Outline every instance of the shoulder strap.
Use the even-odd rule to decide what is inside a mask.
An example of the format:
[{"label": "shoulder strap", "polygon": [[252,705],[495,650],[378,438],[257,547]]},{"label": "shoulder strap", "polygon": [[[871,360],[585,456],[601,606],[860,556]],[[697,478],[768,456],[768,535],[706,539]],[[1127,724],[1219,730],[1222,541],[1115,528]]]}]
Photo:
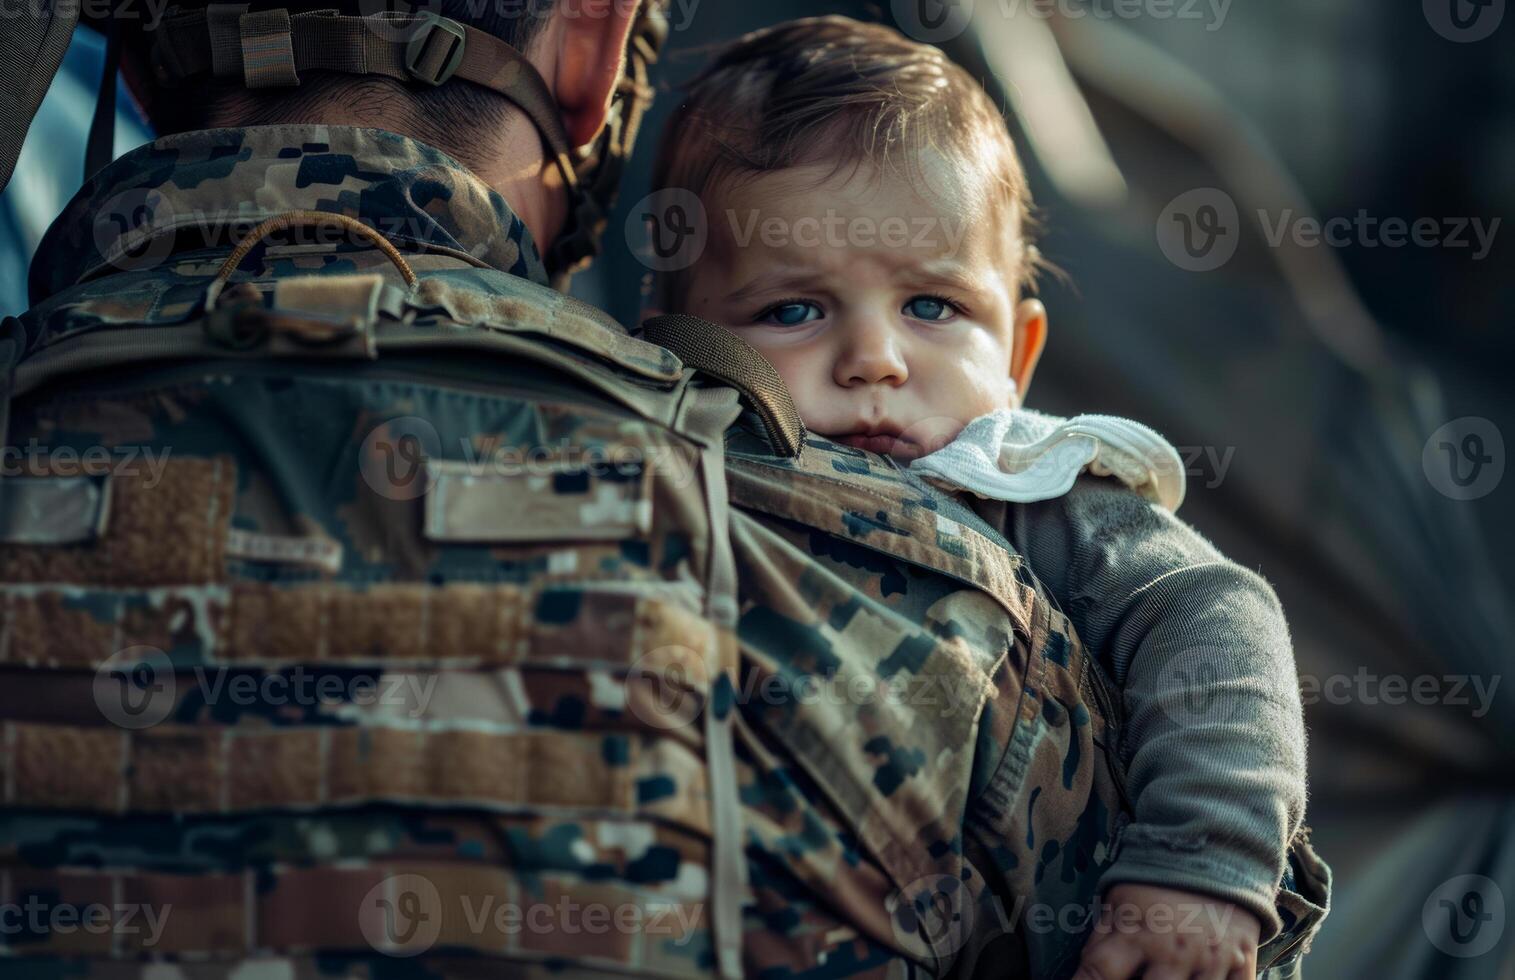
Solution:
[{"label": "shoulder strap", "polygon": [[703,319],[686,315],[665,315],[647,319],[641,326],[641,338],[669,350],[686,366],[706,374],[738,390],[747,404],[759,415],[769,442],[779,454],[788,457],[799,457],[804,445],[806,430],[786,385],[772,365],[762,354],[728,330]]},{"label": "shoulder strap", "polygon": [[347,16],[330,9],[292,13],[286,10],[248,11],[242,4],[215,4],[168,18],[160,25],[153,53],[154,69],[165,81],[180,82],[205,74],[238,77],[250,88],[299,85],[301,71],[334,71],[353,74],[375,74],[436,86],[456,77],[490,89],[510,100],[534,122],[570,191],[579,185],[572,157],[573,149],[549,88],[533,65],[511,45],[483,31],[431,13]]},{"label": "shoulder strap", "polygon": [[712,814],[712,917],[717,967],[724,980],[742,977],[742,921],[741,898],[747,891],[740,796],[734,749],[735,697],[740,658],[737,636],[739,606],[738,573],[730,533],[731,509],[726,481],[724,433],[741,411],[731,387],[695,386],[690,389],[679,428],[701,442],[703,481],[710,528],[708,580],[705,584],[705,616],[712,624],[716,638],[707,667],[711,681],[711,701],[703,713]]},{"label": "shoulder strap", "polygon": [[18,7],[7,12],[5,29],[0,32],[0,190],[8,184],[28,130],[60,65],[80,15],[80,4],[60,0],[52,0]]}]

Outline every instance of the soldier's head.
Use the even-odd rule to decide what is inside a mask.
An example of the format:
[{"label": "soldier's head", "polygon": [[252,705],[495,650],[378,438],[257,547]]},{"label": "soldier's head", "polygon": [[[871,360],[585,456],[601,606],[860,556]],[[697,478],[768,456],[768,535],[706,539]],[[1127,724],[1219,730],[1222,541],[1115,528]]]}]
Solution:
[{"label": "soldier's head", "polygon": [[835,16],[791,22],[744,37],[726,49],[696,78],[664,135],[655,178],[666,202],[688,193],[703,205],[709,240],[658,282],[657,306],[725,324],[762,351],[778,368],[810,430],[898,456],[917,456],[950,439],[971,417],[1013,404],[1029,382],[1046,335],[1045,310],[1026,297],[1039,261],[1028,239],[1031,204],[1026,178],[999,111],[980,84],[934,47],[913,42],[888,28]]},{"label": "soldier's head", "polygon": [[[251,87],[251,74],[204,73],[185,83],[163,72],[160,40],[175,11],[160,23],[141,21],[123,23],[123,69],[154,128],[163,134],[206,128],[311,123],[375,127],[411,136],[451,154],[506,197],[545,249],[564,220],[567,205],[563,194],[552,192],[563,184],[528,117],[501,93],[458,77],[433,86],[408,78],[301,68],[296,86],[275,78]],[[485,32],[524,53],[546,83],[572,147],[590,143],[601,131],[624,65],[628,36],[641,0],[253,0],[242,12],[286,10],[293,15],[324,9],[355,18],[381,13],[434,15]],[[366,43],[402,41],[415,33],[410,27],[387,28],[382,22],[353,31],[340,47],[358,50]],[[191,0],[179,10],[210,9],[204,0]],[[226,56],[209,50],[202,56],[209,62]],[[240,53],[247,54],[249,41],[244,28]]]}]

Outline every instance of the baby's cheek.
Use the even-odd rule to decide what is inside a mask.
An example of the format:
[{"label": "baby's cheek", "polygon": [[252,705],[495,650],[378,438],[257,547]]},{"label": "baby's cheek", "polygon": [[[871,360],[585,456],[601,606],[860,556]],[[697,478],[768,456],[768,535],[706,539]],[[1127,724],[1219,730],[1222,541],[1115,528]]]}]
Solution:
[{"label": "baby's cheek", "polygon": [[930,415],[907,426],[902,435],[918,447],[921,455],[929,454],[945,446],[954,440],[969,419],[961,418],[961,412],[954,412],[949,415]]},{"label": "baby's cheek", "polygon": [[760,351],[772,364],[784,382],[803,420],[809,425],[826,416],[828,407],[828,386],[821,383],[825,379],[818,376],[816,356],[798,348],[772,347],[761,347]]},{"label": "baby's cheek", "polygon": [[1012,387],[1009,376],[1008,363],[1001,368],[991,352],[985,352],[983,359],[961,364],[958,385],[956,389],[959,407],[965,416],[965,422],[984,414],[1011,406]]}]

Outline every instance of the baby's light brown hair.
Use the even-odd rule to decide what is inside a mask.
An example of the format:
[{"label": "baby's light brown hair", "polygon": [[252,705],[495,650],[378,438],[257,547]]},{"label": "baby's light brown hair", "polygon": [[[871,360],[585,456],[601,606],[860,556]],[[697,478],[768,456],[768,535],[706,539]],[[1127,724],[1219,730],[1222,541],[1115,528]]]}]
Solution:
[{"label": "baby's light brown hair", "polygon": [[[749,34],[728,45],[686,88],[686,96],[664,130],[654,171],[654,190],[681,188],[704,200],[731,181],[815,163],[835,163],[837,171],[862,164],[906,174],[924,191],[930,191],[918,162],[925,151],[937,151],[952,167],[961,187],[978,188],[997,219],[1011,222],[1016,254],[1007,257],[1021,286],[1031,288],[1042,260],[1028,240],[1034,208],[1025,175],[1002,116],[981,85],[936,47],[911,41],[891,28],[836,15],[790,21]],[[675,311],[687,287],[687,269],[659,276],[655,295],[660,308]]]}]

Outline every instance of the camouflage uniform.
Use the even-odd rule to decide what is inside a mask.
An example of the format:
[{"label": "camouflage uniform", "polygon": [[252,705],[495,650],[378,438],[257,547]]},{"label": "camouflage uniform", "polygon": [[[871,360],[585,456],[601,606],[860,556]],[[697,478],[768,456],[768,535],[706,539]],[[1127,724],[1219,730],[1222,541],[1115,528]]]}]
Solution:
[{"label": "camouflage uniform", "polygon": [[[740,970],[750,976],[1070,975],[1088,925],[1027,929],[1028,908],[1088,908],[1129,816],[1114,752],[1119,720],[1098,668],[1009,543],[963,505],[877,457],[815,438],[798,458],[780,457],[735,398],[594,311],[547,289],[535,245],[501,199],[442,153],[390,133],[332,127],[280,126],[170,136],[120,159],[88,183],[50,232],[32,269],[35,308],[0,334],[17,359],[0,503],[1,907],[138,909],[135,928],[0,928],[8,975],[202,977],[609,975],[706,976],[722,968],[721,893],[740,902]],[[254,224],[296,210],[357,218],[400,248],[415,281],[364,235],[283,238],[251,248],[224,290],[211,285],[233,247]],[[1292,960],[1320,912],[1305,899],[1266,959]]]}]

